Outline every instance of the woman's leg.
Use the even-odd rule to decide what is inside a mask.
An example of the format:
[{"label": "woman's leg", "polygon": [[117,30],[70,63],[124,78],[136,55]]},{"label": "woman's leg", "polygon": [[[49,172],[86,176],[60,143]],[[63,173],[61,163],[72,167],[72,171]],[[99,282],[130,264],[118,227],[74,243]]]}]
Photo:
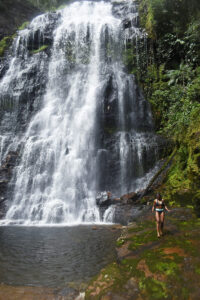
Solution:
[{"label": "woman's leg", "polygon": [[160,215],[160,223],[161,235],[163,235],[164,226],[164,222],[165,214],[163,211]]},{"label": "woman's leg", "polygon": [[160,237],[160,213],[156,211],[155,215],[156,219],[156,224],[157,232],[157,236]]}]

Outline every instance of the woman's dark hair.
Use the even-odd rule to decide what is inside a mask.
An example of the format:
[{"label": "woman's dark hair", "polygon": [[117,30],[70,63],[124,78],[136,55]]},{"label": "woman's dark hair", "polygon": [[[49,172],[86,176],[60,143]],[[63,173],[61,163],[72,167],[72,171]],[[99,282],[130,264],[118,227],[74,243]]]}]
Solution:
[{"label": "woman's dark hair", "polygon": [[159,193],[156,194],[156,199],[158,200],[162,200],[162,195]]}]

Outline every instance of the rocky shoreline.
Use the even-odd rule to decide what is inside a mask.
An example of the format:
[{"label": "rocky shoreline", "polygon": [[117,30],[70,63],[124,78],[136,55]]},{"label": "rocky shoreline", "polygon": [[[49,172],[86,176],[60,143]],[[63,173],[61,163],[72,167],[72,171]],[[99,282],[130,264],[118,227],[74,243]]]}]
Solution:
[{"label": "rocky shoreline", "polygon": [[195,217],[190,209],[180,208],[174,208],[166,217],[165,235],[159,240],[156,235],[154,216],[150,210],[136,221],[131,223],[123,228],[121,237],[117,240],[116,247],[118,255],[117,261],[109,265],[100,272],[89,284],[86,290],[85,300],[109,300],[160,299],[199,299],[200,285],[200,260],[198,255],[200,243],[200,224],[199,219]]},{"label": "rocky shoreline", "polygon": [[[0,299],[5,299],[5,294],[7,299],[14,300],[12,299],[29,300],[34,299],[41,300],[111,300],[172,299],[190,299],[194,300],[199,299],[200,285],[200,260],[199,256],[200,238],[200,223],[199,219],[195,217],[191,209],[183,208],[173,208],[171,212],[166,215],[165,233],[163,237],[158,239],[156,235],[154,216],[149,205],[143,214],[134,221],[125,226],[121,226],[121,235],[116,242],[117,259],[99,272],[89,283],[75,284],[72,286],[60,289],[56,289],[41,287],[18,287],[3,285],[0,286]],[[112,225],[111,230],[119,229],[120,225]],[[95,225],[94,230],[99,228]]]}]

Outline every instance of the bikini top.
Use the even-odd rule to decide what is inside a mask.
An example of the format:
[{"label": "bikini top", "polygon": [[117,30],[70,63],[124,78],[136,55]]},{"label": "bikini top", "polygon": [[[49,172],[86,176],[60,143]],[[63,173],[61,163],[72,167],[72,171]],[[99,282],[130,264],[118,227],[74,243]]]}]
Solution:
[{"label": "bikini top", "polygon": [[158,203],[158,199],[156,199],[156,206],[160,208],[164,208],[165,206],[164,202],[165,201],[161,200],[162,203],[160,204]]}]

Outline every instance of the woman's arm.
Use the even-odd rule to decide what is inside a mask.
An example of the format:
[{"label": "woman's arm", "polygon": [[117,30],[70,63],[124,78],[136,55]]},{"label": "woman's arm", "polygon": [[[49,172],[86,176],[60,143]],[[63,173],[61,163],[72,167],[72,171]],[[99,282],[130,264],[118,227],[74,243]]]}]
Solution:
[{"label": "woman's arm", "polygon": [[155,210],[155,200],[153,201],[152,212]]},{"label": "woman's arm", "polygon": [[165,204],[163,200],[165,211],[166,209],[169,213],[170,211]]}]

